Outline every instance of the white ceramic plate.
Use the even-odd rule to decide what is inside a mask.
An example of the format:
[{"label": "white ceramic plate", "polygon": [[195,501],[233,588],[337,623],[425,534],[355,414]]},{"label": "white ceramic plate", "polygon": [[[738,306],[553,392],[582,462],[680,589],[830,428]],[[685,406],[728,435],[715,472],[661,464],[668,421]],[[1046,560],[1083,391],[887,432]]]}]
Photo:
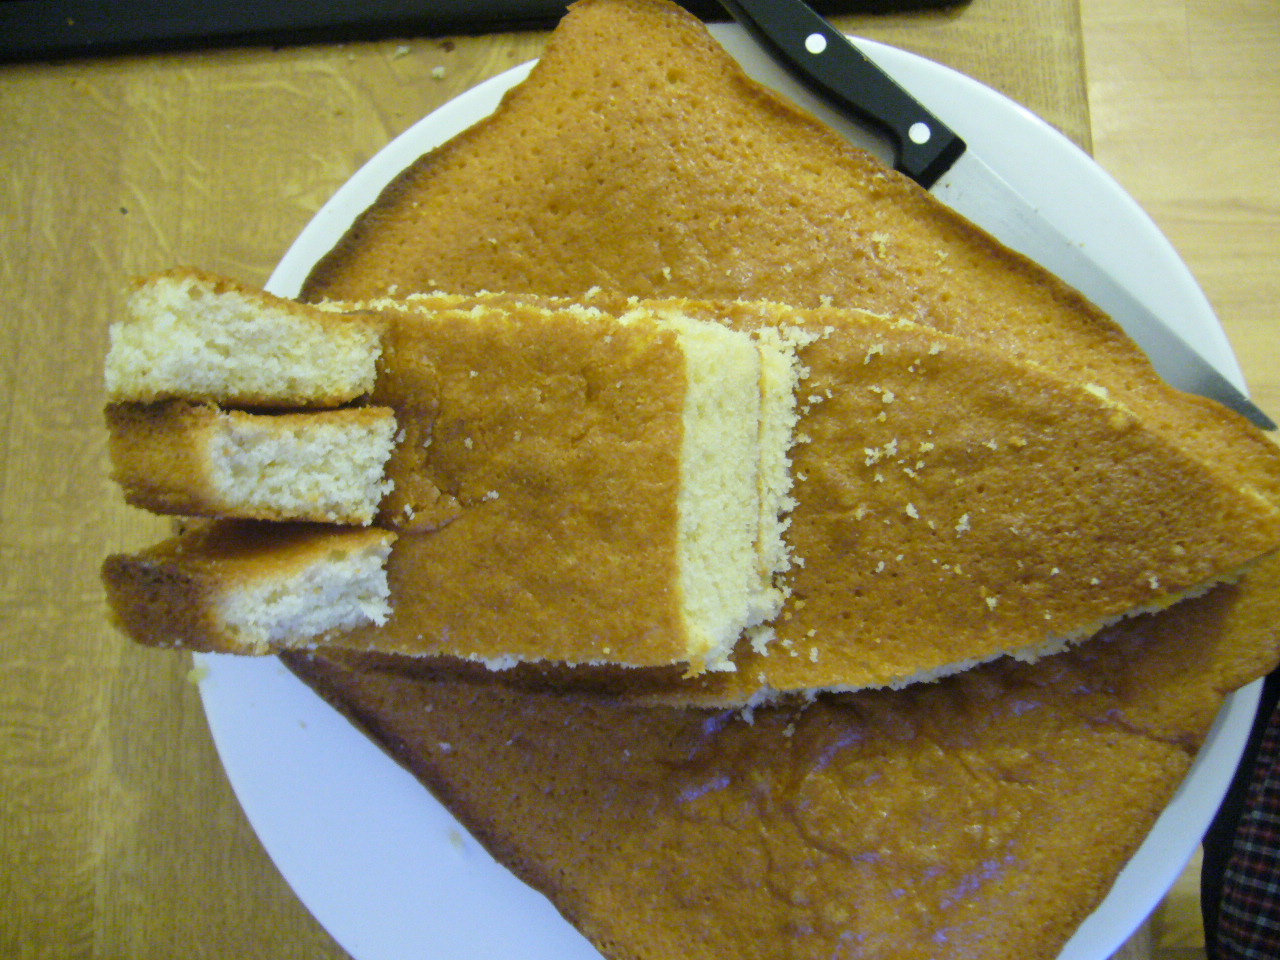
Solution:
[{"label": "white ceramic plate", "polygon": [[[598,960],[598,954],[547,902],[500,867],[415,780],[275,660],[205,656],[201,691],[210,727],[233,788],[264,847],[305,905],[356,960]],[[1049,126],[994,91],[937,64],[883,45],[865,43],[863,48],[930,106],[1010,181],[1036,200],[1047,218],[1095,251],[1158,314],[1181,318],[1178,331],[1241,387],[1240,370],[1208,303],[1179,257],[1134,201],[1085,155]],[[1164,895],[1195,849],[1231,778],[1257,706],[1258,684],[1230,698],[1187,780],[1106,899],[1065,948],[1061,960],[1103,960],[1119,947]],[[282,295],[295,295],[312,265],[335,244],[349,224],[407,164],[493,110],[504,91],[528,75],[528,64],[488,80],[425,118],[380,152],[325,205],[287,253],[268,284]],[[732,26],[716,34],[752,73],[810,107],[870,146],[866,137],[820,108]]]}]

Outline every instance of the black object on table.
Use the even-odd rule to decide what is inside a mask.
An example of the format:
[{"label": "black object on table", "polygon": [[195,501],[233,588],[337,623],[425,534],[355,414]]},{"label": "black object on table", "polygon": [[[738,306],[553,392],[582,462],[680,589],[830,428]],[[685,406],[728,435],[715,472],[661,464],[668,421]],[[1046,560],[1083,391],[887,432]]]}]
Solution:
[{"label": "black object on table", "polygon": [[[25,61],[222,46],[339,42],[397,37],[462,35],[510,30],[551,28],[565,13],[566,0],[219,0],[0,0],[0,62]],[[880,13],[957,5],[965,0],[817,0],[816,8],[825,13]],[[679,0],[687,8],[707,21],[727,18],[717,0]]]}]

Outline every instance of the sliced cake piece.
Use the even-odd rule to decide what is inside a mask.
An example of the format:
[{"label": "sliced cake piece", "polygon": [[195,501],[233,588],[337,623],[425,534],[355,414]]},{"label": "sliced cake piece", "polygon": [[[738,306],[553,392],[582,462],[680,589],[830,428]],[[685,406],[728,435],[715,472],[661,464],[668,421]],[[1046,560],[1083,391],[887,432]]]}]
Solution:
[{"label": "sliced cake piece", "polygon": [[[506,298],[478,299],[465,310],[383,306],[389,329],[373,401],[393,408],[404,433],[386,468],[395,487],[383,503],[380,522],[402,532],[388,568],[395,610],[385,626],[352,638],[352,644],[374,649],[459,656],[499,666],[527,660],[655,666],[683,662],[693,671],[729,669],[733,646],[744,629],[776,613],[782,597],[761,561],[761,352],[795,355],[788,344],[760,344],[751,336],[716,323],[632,308],[622,316],[583,306],[548,306]],[[786,459],[790,433],[771,435],[768,457]],[[790,408],[791,382],[773,387]],[[770,546],[769,557],[786,552],[780,541]]]},{"label": "sliced cake piece", "polygon": [[324,525],[217,521],[203,522],[184,533],[140,553],[108,557],[102,571],[113,622],[125,633],[142,644],[205,651],[257,654],[311,645],[364,624],[385,622],[389,611],[389,594],[384,564],[396,535],[378,528],[340,528]]},{"label": "sliced cake piece", "polygon": [[108,402],[146,402],[172,399],[215,402],[230,406],[327,407],[341,405],[367,394],[373,386],[380,347],[380,324],[375,315],[342,315],[273,296],[196,270],[176,269],[138,281],[130,297],[126,318],[112,325],[105,374]]},{"label": "sliced cake piece", "polygon": [[[759,589],[753,589],[758,612],[749,618],[755,624],[775,615],[782,597],[779,576],[791,567],[791,556],[784,537],[788,512],[793,508],[790,454],[798,414],[796,388],[803,373],[796,350],[818,336],[796,325],[781,329],[758,327],[750,331],[759,355],[759,418],[756,429],[759,528],[756,544]],[[556,311],[603,321],[614,315],[624,324],[637,320],[693,332],[710,347],[702,366],[704,379],[720,377],[721,369],[712,362],[717,334],[707,329],[705,323],[722,324],[715,312],[686,302],[646,302],[591,293],[580,303],[562,298],[487,292],[466,296],[436,292],[399,298],[383,298],[357,303],[326,301],[321,308],[352,313],[376,311],[389,319],[443,317],[469,312],[475,317],[507,311],[517,318],[539,317],[544,322]],[[689,440],[688,450],[695,451],[717,441],[705,417],[689,416],[685,423],[694,429],[701,423],[701,436]],[[707,406],[699,398],[713,398],[724,386],[705,383],[696,388],[695,405]],[[387,510],[393,524],[403,522],[394,509]],[[696,317],[682,312],[684,306],[699,310]],[[413,483],[412,475],[401,475],[402,483]],[[686,515],[693,516],[698,510],[691,503]],[[741,426],[729,435],[743,437]],[[421,505],[409,508],[416,518]]]},{"label": "sliced cake piece", "polygon": [[732,669],[731,655],[743,631],[777,614],[784,594],[776,579],[788,557],[778,513],[785,509],[796,369],[794,343],[772,331],[760,337],[716,322],[630,304],[616,315],[596,308],[500,296],[440,297],[364,306],[356,314],[377,317],[384,339],[370,408],[265,416],[189,404],[116,404],[109,409],[117,474],[134,503],[166,512],[305,518],[319,496],[340,487],[359,504],[315,504],[320,519],[364,522],[377,502],[377,524],[402,534],[387,564],[393,612],[386,623],[330,640],[359,648],[416,655],[443,654],[501,667],[527,660],[659,667],[682,663],[691,673]]},{"label": "sliced cake piece", "polygon": [[371,523],[391,482],[384,479],[384,468],[392,447],[396,426],[393,411],[379,406],[299,413],[263,414],[223,410],[213,405],[171,401],[152,404],[112,403],[106,410],[113,475],[130,504],[161,514],[311,521],[366,525]]}]

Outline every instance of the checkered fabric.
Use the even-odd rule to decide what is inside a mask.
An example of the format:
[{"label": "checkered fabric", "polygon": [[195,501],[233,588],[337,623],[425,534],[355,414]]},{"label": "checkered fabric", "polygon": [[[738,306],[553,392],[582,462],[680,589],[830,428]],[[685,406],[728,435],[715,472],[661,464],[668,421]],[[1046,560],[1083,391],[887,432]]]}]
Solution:
[{"label": "checkered fabric", "polygon": [[1280,960],[1280,710],[1272,710],[1261,738],[1248,789],[1222,877],[1222,893],[1218,909],[1215,960]]}]

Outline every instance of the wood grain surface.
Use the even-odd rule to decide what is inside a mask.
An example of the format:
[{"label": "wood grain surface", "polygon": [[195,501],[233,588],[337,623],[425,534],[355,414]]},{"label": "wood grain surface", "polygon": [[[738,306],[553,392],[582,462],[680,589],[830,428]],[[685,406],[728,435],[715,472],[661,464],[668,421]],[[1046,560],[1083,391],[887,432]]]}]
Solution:
[{"label": "wood grain surface", "polygon": [[[152,542],[167,523],[126,508],[107,477],[100,374],[108,323],[120,313],[125,281],[138,273],[187,262],[260,284],[319,205],[389,138],[477,81],[539,54],[545,33],[274,49],[247,49],[0,66],[0,282],[4,300],[0,329],[0,774],[0,956],[19,958],[119,958],[346,957],[275,872],[242,813],[219,765],[183,655],[141,650],[121,640],[106,623],[97,570],[106,553]],[[1280,201],[1275,152],[1280,133],[1280,9],[1268,0],[1044,0],[974,0],[951,11],[840,19],[845,29],[923,53],[987,82],[1037,112],[1095,155],[1152,213],[1199,276],[1238,350],[1256,397],[1273,413],[1280,411],[1280,352],[1272,314],[1280,300]],[[1198,946],[1185,921],[1194,900],[1176,916],[1168,908],[1126,948],[1125,957],[1192,957]]]}]

